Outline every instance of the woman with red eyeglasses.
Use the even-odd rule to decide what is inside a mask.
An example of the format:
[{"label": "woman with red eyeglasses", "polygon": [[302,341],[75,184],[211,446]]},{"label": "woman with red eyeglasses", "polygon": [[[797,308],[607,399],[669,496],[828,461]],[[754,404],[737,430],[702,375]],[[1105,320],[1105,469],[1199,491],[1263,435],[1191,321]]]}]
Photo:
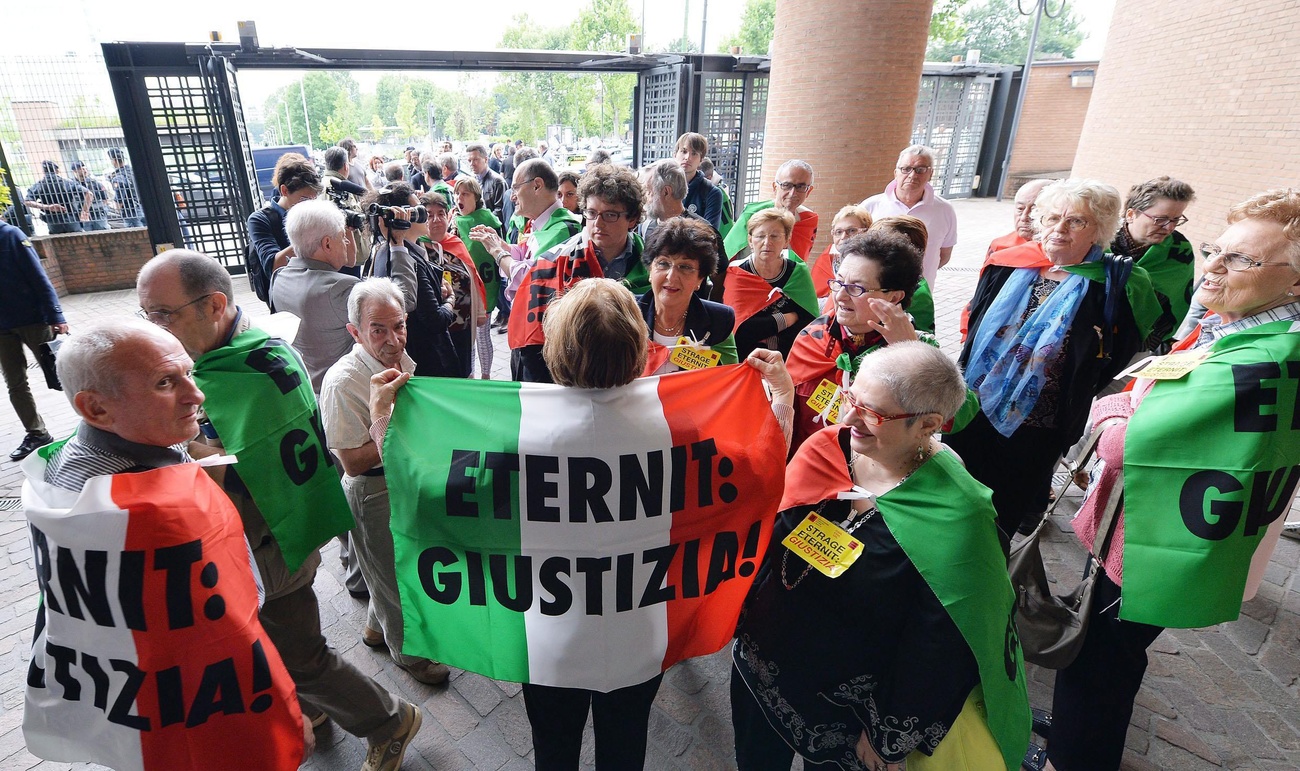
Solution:
[{"label": "woman with red eyeglasses", "polygon": [[966,387],[955,364],[934,346],[915,341],[891,344],[866,355],[841,407],[840,423],[817,432],[804,443],[787,468],[785,490],[770,545],[739,622],[733,656],[731,699],[739,771],[788,771],[795,753],[819,768],[898,770],[905,759],[910,771],[1017,768],[1029,741],[1030,718],[1021,653],[1012,622],[1013,595],[998,538],[990,495],[933,436],[966,400]]}]

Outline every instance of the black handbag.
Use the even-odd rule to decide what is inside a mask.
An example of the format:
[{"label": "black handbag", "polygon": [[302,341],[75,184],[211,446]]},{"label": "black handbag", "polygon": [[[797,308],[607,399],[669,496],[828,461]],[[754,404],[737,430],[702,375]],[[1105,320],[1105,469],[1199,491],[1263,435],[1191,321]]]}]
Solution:
[{"label": "black handbag", "polygon": [[[1103,513],[1097,532],[1097,555],[1089,555],[1084,577],[1072,590],[1064,594],[1054,594],[1041,554],[1040,536],[1049,519],[1046,515],[1030,535],[1012,546],[1008,564],[1011,582],[1016,595],[1015,621],[1025,661],[1053,670],[1065,668],[1075,659],[1085,638],[1092,602],[1092,589],[1108,548],[1115,518],[1122,499],[1123,479],[1121,475]],[[1087,439],[1065,484],[1057,494],[1057,503],[1061,500],[1075,473],[1086,464],[1105,429],[1121,421],[1113,418],[1100,424]]]},{"label": "black handbag", "polygon": [[63,341],[56,339],[38,345],[36,355],[37,361],[44,375],[47,386],[50,390],[62,391],[63,389],[56,370],[56,364],[57,352]]}]

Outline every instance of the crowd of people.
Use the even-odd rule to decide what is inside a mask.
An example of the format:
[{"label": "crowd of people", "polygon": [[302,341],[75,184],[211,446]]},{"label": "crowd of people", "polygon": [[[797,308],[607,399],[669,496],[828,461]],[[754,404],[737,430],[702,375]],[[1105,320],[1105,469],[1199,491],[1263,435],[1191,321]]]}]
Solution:
[{"label": "crowd of people", "polygon": [[[740,769],[788,769],[793,758],[843,769],[982,769],[1020,766],[1032,729],[1006,557],[1013,537],[1042,517],[1056,465],[1089,430],[1105,432],[1075,531],[1101,570],[1080,655],[1057,674],[1047,752],[1031,747],[1025,764],[1068,771],[1118,769],[1149,646],[1164,628],[1230,621],[1276,538],[1295,488],[1300,449],[1277,425],[1287,420],[1272,382],[1300,363],[1292,329],[1300,314],[1300,192],[1270,189],[1232,208],[1225,233],[1197,251],[1177,229],[1194,194],[1189,184],[1163,176],[1134,186],[1126,198],[1104,181],[1039,179],[1018,190],[1012,231],[992,243],[962,320],[963,347],[956,362],[937,349],[933,288],[957,241],[955,212],[931,186],[935,152],[919,144],[902,149],[887,189],[859,203],[838,201],[826,250],[816,258],[815,169],[800,159],[779,166],[768,197],[736,213],[709,171],[707,138],[685,133],[672,156],[637,171],[605,162],[570,171],[532,150],[468,145],[469,175],[448,152],[364,164],[344,145],[327,153],[324,176],[308,158],[288,153],[275,166],[277,198],[248,219],[259,297],[301,321],[291,349],[272,340],[257,369],[319,411],[326,462],[335,463],[354,524],[341,552],[353,596],[369,599],[361,639],[423,684],[447,681],[447,665],[406,654],[382,449],[397,390],[412,376],[491,378],[494,325],[508,335],[513,380],[588,389],[619,388],[640,377],[739,363],[761,372],[790,452],[772,466],[787,479],[774,532],[735,634],[731,691],[736,760]],[[237,412],[189,380],[251,328],[224,269],[202,254],[176,249],[153,258],[138,275],[141,315],[156,326],[109,321],[68,340],[57,364],[83,425],[48,460],[43,480],[75,491],[91,475],[165,466],[220,452]],[[235,504],[267,599],[259,614],[296,684],[307,728],[329,719],[370,743],[364,769],[396,769],[420,725],[420,709],[393,696],[324,643],[312,583],[320,555],[287,562],[272,527],[276,483],[254,489],[234,466],[215,475]],[[658,678],[610,693],[524,685],[538,769],[576,769],[583,725],[592,712],[598,768],[641,768]],[[11,397],[31,436],[14,459],[50,440],[27,394],[14,387],[10,360],[66,324],[51,290],[14,318],[0,340]],[[1206,490],[1239,490],[1250,474],[1265,476],[1275,516],[1242,523]],[[808,563],[784,541],[820,521],[854,553],[830,569]],[[1151,543],[1183,520],[1211,559],[1170,566]],[[1186,363],[1175,377],[1137,378],[1128,390],[1103,396],[1118,374],[1148,352]],[[1202,451],[1221,428],[1241,457],[1228,472]],[[116,412],[136,382],[160,407],[126,419]],[[1226,598],[1215,610],[1185,611],[1211,585]],[[1126,577],[1142,583],[1144,600],[1121,607]],[[1179,491],[1178,470],[1220,477]]]}]

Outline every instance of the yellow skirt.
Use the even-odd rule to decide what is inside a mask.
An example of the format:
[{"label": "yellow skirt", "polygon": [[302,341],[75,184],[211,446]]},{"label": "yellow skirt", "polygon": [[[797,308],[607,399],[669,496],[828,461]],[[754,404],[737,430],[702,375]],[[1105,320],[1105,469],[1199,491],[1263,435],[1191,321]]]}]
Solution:
[{"label": "yellow skirt", "polygon": [[909,771],[1002,771],[1006,768],[1003,756],[988,726],[982,687],[977,684],[970,694],[952,727],[930,757],[917,750],[908,756],[906,767]]}]

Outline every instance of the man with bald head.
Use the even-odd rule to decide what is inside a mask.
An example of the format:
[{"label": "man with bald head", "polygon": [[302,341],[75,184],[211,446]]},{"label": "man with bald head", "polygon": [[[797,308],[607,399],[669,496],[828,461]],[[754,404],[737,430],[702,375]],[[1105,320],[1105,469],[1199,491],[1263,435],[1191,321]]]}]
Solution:
[{"label": "man with bald head", "polygon": [[1056,180],[1046,179],[1034,179],[1021,186],[1014,197],[1013,231],[992,241],[986,254],[985,262],[996,252],[1026,243],[1034,238],[1036,231],[1034,216],[1034,203],[1039,193]]},{"label": "man with bald head", "polygon": [[[805,262],[811,258],[811,250],[817,234],[819,215],[805,205],[814,190],[814,169],[808,162],[796,158],[785,162],[778,168],[772,184],[772,199],[747,204],[725,235],[724,248],[728,259],[734,260],[748,250],[748,235],[747,226],[751,217],[760,210],[771,208],[790,213],[796,220],[790,239],[789,248]],[[725,274],[725,265],[719,267],[719,275]]]},{"label": "man with bald head", "polygon": [[[330,648],[321,632],[318,602],[312,586],[321,559],[316,547],[288,558],[281,542],[290,535],[318,545],[353,525],[331,456],[325,448],[319,413],[302,361],[285,342],[256,329],[236,304],[230,276],[214,259],[195,251],[169,250],[147,262],[136,281],[142,315],[172,334],[195,361],[194,377],[209,395],[201,428],[210,452],[232,451],[241,459],[218,479],[238,510],[267,593],[260,618],[279,651],[312,717],[314,724],[328,716],[350,733],[367,739],[377,764],[388,753],[402,754],[422,722],[419,709],[394,697]],[[297,463],[284,467],[280,456],[287,441]],[[298,492],[313,485],[316,491],[305,498]],[[258,441],[274,429],[270,442]],[[370,765],[369,755],[365,769],[391,766]]]}]

